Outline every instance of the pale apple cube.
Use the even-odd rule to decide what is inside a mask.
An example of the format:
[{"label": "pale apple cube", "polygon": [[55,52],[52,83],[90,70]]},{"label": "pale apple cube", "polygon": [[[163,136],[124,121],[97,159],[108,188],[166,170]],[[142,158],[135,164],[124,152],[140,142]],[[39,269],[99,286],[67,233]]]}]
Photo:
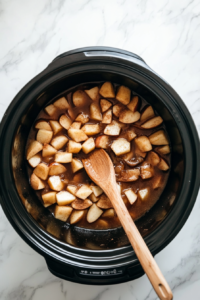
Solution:
[{"label": "pale apple cube", "polygon": [[104,134],[112,136],[118,136],[120,134],[121,128],[119,124],[119,123],[114,120],[110,123],[112,124],[107,125],[104,130]]},{"label": "pale apple cube", "polygon": [[125,105],[129,104],[131,95],[131,91],[128,87],[122,86],[121,85],[118,89],[116,97],[116,99],[120,102]]},{"label": "pale apple cube", "polygon": [[100,148],[107,149],[109,144],[109,140],[110,140],[109,136],[103,135],[99,136],[98,136],[95,141],[95,144],[96,148]]},{"label": "pale apple cube", "polygon": [[91,185],[90,187],[96,197],[100,196],[103,192],[103,191],[99,186],[95,186]]},{"label": "pale apple cube", "polygon": [[45,107],[45,109],[44,109],[46,113],[50,116],[53,116],[56,112],[57,111],[56,107],[52,104],[48,105],[50,106]]},{"label": "pale apple cube", "polygon": [[49,168],[45,163],[40,163],[40,165],[39,163],[35,169],[34,169],[33,173],[38,177],[43,180],[46,180],[48,176]]},{"label": "pale apple cube", "polygon": [[76,198],[75,196],[67,191],[60,191],[60,192],[56,194],[56,199],[57,203],[59,206],[68,205],[72,203]]},{"label": "pale apple cube", "polygon": [[59,176],[51,176],[50,178],[49,176],[48,183],[49,186],[52,190],[59,191],[63,190],[64,186],[64,184],[61,180]]},{"label": "pale apple cube", "polygon": [[73,158],[75,159],[72,159],[71,166],[73,174],[74,173],[83,168],[83,165],[81,161],[77,159]]},{"label": "pale apple cube", "polygon": [[61,126],[67,130],[69,129],[72,123],[72,122],[71,118],[65,115],[61,115],[60,119],[59,117],[59,122]]},{"label": "pale apple cube", "polygon": [[139,99],[138,96],[134,96],[130,102],[127,106],[127,108],[133,112],[135,112],[138,108],[139,103]]},{"label": "pale apple cube", "polygon": [[54,214],[55,218],[60,220],[64,222],[66,222],[70,215],[73,209],[71,207],[65,206],[58,206],[58,204],[55,208]]},{"label": "pale apple cube", "polygon": [[70,163],[72,160],[72,153],[62,152],[57,152],[55,155],[55,162],[60,163]]},{"label": "pale apple cube", "polygon": [[31,167],[35,168],[41,161],[41,155],[39,154],[37,154],[35,155],[28,160],[29,163]]},{"label": "pale apple cube", "polygon": [[162,124],[163,123],[163,119],[159,116],[157,116],[147,121],[140,126],[145,129],[149,129],[154,128]]},{"label": "pale apple cube", "polygon": [[68,185],[67,187],[67,191],[74,195],[75,195],[77,188],[77,186],[72,185]]},{"label": "pale apple cube", "polygon": [[159,164],[158,163],[158,168],[163,171],[167,171],[169,168],[169,166],[165,160],[161,158]]},{"label": "pale apple cube", "polygon": [[46,143],[50,143],[51,140],[53,136],[53,132],[52,131],[42,130],[44,129],[39,129],[39,130],[36,137],[37,141],[43,144]]},{"label": "pale apple cube", "polygon": [[165,130],[160,130],[154,133],[149,136],[150,143],[153,145],[168,145],[169,143],[168,139],[165,132],[163,131]]},{"label": "pale apple cube", "polygon": [[102,217],[111,218],[115,216],[115,212],[113,208],[109,208],[111,209],[107,209],[102,215]]},{"label": "pale apple cube", "polygon": [[53,147],[48,144],[44,144],[42,154],[43,157],[52,156],[58,151]]},{"label": "pale apple cube", "polygon": [[101,211],[100,207],[99,209],[95,203],[89,208],[87,215],[87,219],[88,223],[92,223],[94,222],[102,215],[103,211],[102,209]]},{"label": "pale apple cube", "polygon": [[59,163],[54,163],[50,165],[49,168],[49,174],[50,176],[57,175],[61,174],[67,171],[68,170],[64,167],[65,166]]},{"label": "pale apple cube", "polygon": [[121,112],[125,109],[126,109],[126,105],[125,107],[124,105],[120,103],[113,106],[113,114],[118,118]]},{"label": "pale apple cube", "polygon": [[102,116],[100,108],[98,104],[98,103],[95,102],[91,104],[90,107],[90,118],[97,121],[102,121]]},{"label": "pale apple cube", "polygon": [[79,114],[76,118],[75,121],[80,122],[83,124],[87,123],[88,121],[89,123],[89,116],[83,113]]},{"label": "pale apple cube", "polygon": [[87,140],[88,138],[84,131],[80,129],[75,129],[71,128],[73,129],[70,128],[68,131],[68,136],[76,142],[81,142]]},{"label": "pale apple cube", "polygon": [[133,129],[129,130],[127,130],[126,133],[126,137],[129,142],[135,138],[137,136]]},{"label": "pale apple cube", "polygon": [[54,137],[52,141],[51,140],[51,145],[56,149],[58,150],[64,147],[65,144],[67,143],[68,139],[67,137],[62,135],[63,136],[58,136]]},{"label": "pale apple cube", "polygon": [[79,198],[84,200],[85,199],[89,196],[92,192],[91,188],[86,185],[82,185],[76,192],[76,196]]},{"label": "pale apple cube", "polygon": [[119,121],[126,124],[130,124],[135,122],[139,120],[140,118],[140,113],[138,111],[134,112],[130,111],[132,110],[125,109],[127,110],[123,110],[120,114],[119,117]]},{"label": "pale apple cube", "polygon": [[100,131],[100,125],[98,124],[88,124],[84,125],[81,129],[87,136],[95,135],[99,133]]},{"label": "pale apple cube", "polygon": [[115,95],[114,88],[111,82],[105,82],[101,87],[99,93],[99,94],[105,98],[115,98]]},{"label": "pale apple cube", "polygon": [[41,179],[37,177],[33,172],[30,179],[30,181],[31,187],[35,190],[40,190],[44,188],[45,186],[45,185],[41,180]]},{"label": "pale apple cube", "polygon": [[70,224],[75,224],[80,221],[83,217],[85,213],[85,210],[81,210],[77,211],[75,210],[71,213],[70,218]]},{"label": "pale apple cube", "polygon": [[141,121],[145,121],[149,119],[154,117],[155,115],[154,111],[152,107],[153,106],[149,106],[145,108],[141,114],[140,122]]},{"label": "pale apple cube", "polygon": [[143,200],[147,200],[147,199],[149,195],[149,189],[148,188],[144,188],[146,189],[139,190],[138,194],[142,201]]},{"label": "pale apple cube", "polygon": [[29,145],[28,149],[27,150],[27,160],[29,160],[31,158],[43,149],[43,145],[37,141],[32,141]]},{"label": "pale apple cube", "polygon": [[117,184],[117,187],[120,194],[121,194],[122,190],[122,188],[120,184]]},{"label": "pale apple cube", "polygon": [[55,135],[62,130],[62,126],[59,124],[60,123],[54,120],[51,120],[49,121],[51,126],[53,130],[54,135]]},{"label": "pale apple cube", "polygon": [[137,200],[137,193],[136,195],[132,189],[129,189],[124,192],[129,201],[131,205]]},{"label": "pale apple cube", "polygon": [[100,199],[98,198],[94,195],[94,194],[93,192],[92,194],[90,194],[89,198],[92,202],[96,202]]},{"label": "pale apple cube", "polygon": [[103,117],[102,122],[104,124],[110,124],[112,121],[112,111],[110,108],[109,110],[103,113]]},{"label": "pale apple cube", "polygon": [[37,122],[35,126],[36,129],[41,129],[49,131],[52,131],[52,129],[50,125],[49,125],[47,121],[46,121],[40,120],[42,121]]},{"label": "pale apple cube", "polygon": [[149,138],[145,136],[141,136],[137,138],[134,139],[136,140],[134,140],[138,147],[142,152],[147,152],[152,150],[152,148]]},{"label": "pale apple cube", "polygon": [[70,127],[70,128],[79,129],[81,128],[82,123],[80,122],[73,122]]},{"label": "pale apple cube", "polygon": [[70,153],[79,153],[82,148],[82,147],[81,143],[73,142],[75,141],[70,140],[68,143],[67,147],[67,151]]},{"label": "pale apple cube", "polygon": [[57,100],[54,102],[54,106],[58,108],[59,109],[63,110],[65,109],[69,109],[70,107],[70,106],[66,98],[65,97],[61,97],[61,98]]},{"label": "pale apple cube", "polygon": [[98,99],[99,88],[98,87],[94,87],[88,90],[85,90],[85,93],[94,101]]},{"label": "pale apple cube", "polygon": [[56,203],[56,192],[49,192],[47,193],[42,195],[43,203],[44,203],[44,207],[47,207],[55,203]]},{"label": "pale apple cube", "polygon": [[112,143],[111,148],[115,154],[117,156],[125,154],[129,152],[130,152],[131,148],[130,141],[129,143],[126,139],[122,138],[118,138],[120,139],[117,139]]},{"label": "pale apple cube", "polygon": [[170,153],[170,149],[169,145],[164,145],[166,146],[157,147],[155,150],[159,152],[161,154],[165,155]]},{"label": "pale apple cube", "polygon": [[87,154],[95,149],[95,143],[93,138],[91,137],[82,144],[82,151],[86,154]]},{"label": "pale apple cube", "polygon": [[100,102],[101,109],[102,113],[108,110],[112,105],[113,104],[109,101],[105,99],[101,99]]},{"label": "pale apple cube", "polygon": [[84,91],[80,90],[78,90],[74,92],[73,95],[72,100],[73,98],[73,102],[76,107],[80,107],[86,105],[87,103],[87,97]]}]

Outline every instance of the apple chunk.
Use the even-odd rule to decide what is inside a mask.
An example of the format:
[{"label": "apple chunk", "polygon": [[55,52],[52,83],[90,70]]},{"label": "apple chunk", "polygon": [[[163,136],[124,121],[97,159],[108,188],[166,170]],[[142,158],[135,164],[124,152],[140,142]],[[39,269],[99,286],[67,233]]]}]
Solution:
[{"label": "apple chunk", "polygon": [[98,87],[94,87],[88,90],[85,90],[85,92],[93,101],[97,100],[98,96],[99,88]]},{"label": "apple chunk", "polygon": [[64,183],[61,180],[59,176],[51,176],[50,178],[49,176],[48,183],[49,187],[53,190],[57,191],[61,191],[64,187]]},{"label": "apple chunk", "polygon": [[61,97],[61,98],[57,100],[54,102],[54,106],[58,108],[59,109],[64,110],[65,108],[65,110],[70,108],[70,106],[66,98],[65,97]]},{"label": "apple chunk", "polygon": [[129,142],[135,138],[137,136],[133,129],[129,129],[131,130],[127,130],[126,133],[126,138]]},{"label": "apple chunk", "polygon": [[155,150],[161,154],[165,155],[170,153],[170,149],[169,145],[164,145],[166,146],[156,147]]},{"label": "apple chunk", "polygon": [[87,124],[85,125],[81,128],[87,136],[95,135],[99,133],[101,129],[99,124]]},{"label": "apple chunk", "polygon": [[46,113],[50,116],[53,116],[56,112],[57,111],[56,107],[52,104],[48,105],[50,106],[45,107],[45,109],[44,109]]},{"label": "apple chunk", "polygon": [[169,143],[168,139],[165,132],[163,131],[165,130],[160,130],[154,133],[149,136],[150,143],[153,145],[168,145]]},{"label": "apple chunk", "polygon": [[115,98],[115,95],[114,88],[111,82],[105,82],[101,87],[99,93],[99,94],[105,98]]},{"label": "apple chunk", "polygon": [[70,128],[79,129],[81,128],[81,122],[73,122],[70,127]]},{"label": "apple chunk", "polygon": [[74,173],[83,168],[83,165],[81,161],[77,159],[72,159],[71,166],[73,174]]},{"label": "apple chunk", "polygon": [[71,207],[65,206],[58,206],[58,204],[55,208],[54,214],[55,218],[60,220],[64,222],[66,222],[70,215],[73,209]]},{"label": "apple chunk", "polygon": [[76,129],[70,128],[68,131],[68,136],[76,142],[81,142],[87,140],[88,138],[84,131],[80,129]]},{"label": "apple chunk", "polygon": [[107,111],[103,113],[103,117],[102,122],[104,124],[110,124],[112,120],[112,110],[110,109],[108,110]]},{"label": "apple chunk", "polygon": [[54,135],[55,135],[62,130],[62,126],[59,124],[60,123],[54,120],[51,120],[49,121],[51,126],[53,130]]},{"label": "apple chunk", "polygon": [[100,207],[99,209],[95,203],[90,207],[90,209],[88,211],[87,215],[87,219],[88,223],[92,223],[94,222],[102,215],[103,211],[102,209],[101,211]]},{"label": "apple chunk", "polygon": [[129,152],[130,152],[131,148],[130,141],[129,143],[126,139],[122,138],[118,138],[120,139],[117,139],[112,143],[111,148],[116,155],[117,156],[125,154]]},{"label": "apple chunk", "polygon": [[78,90],[74,92],[73,95],[73,102],[76,107],[80,107],[85,105],[87,102],[87,97],[84,91],[80,90]]},{"label": "apple chunk", "polygon": [[158,176],[154,179],[153,183],[152,187],[153,185],[153,189],[157,189],[161,187],[162,187],[162,176]]},{"label": "apple chunk", "polygon": [[91,104],[90,107],[90,118],[97,121],[101,121],[102,120],[102,116],[100,108],[98,104],[98,103],[95,102]]},{"label": "apple chunk", "polygon": [[95,141],[95,145],[97,148],[101,148],[106,149],[108,148],[109,140],[109,136],[103,135],[99,136],[98,136]]},{"label": "apple chunk", "polygon": [[62,164],[58,163],[52,163],[49,167],[49,174],[50,176],[57,175],[61,174],[67,171],[67,170]]},{"label": "apple chunk", "polygon": [[42,154],[43,157],[51,156],[55,154],[57,151],[57,150],[48,144],[44,144]]},{"label": "apple chunk", "polygon": [[140,199],[144,201],[145,199],[146,201],[149,195],[149,189],[148,188],[144,188],[146,189],[139,190],[138,194],[140,198]]},{"label": "apple chunk", "polygon": [[35,155],[28,160],[29,163],[31,167],[35,168],[41,161],[41,155],[39,154],[37,154]]},{"label": "apple chunk", "polygon": [[152,150],[152,147],[148,137],[144,136],[140,136],[140,137],[135,138],[135,140],[134,140],[137,145],[142,152],[146,152]]},{"label": "apple chunk", "polygon": [[76,192],[76,196],[79,198],[83,199],[83,200],[87,198],[92,192],[91,188],[90,188],[86,185],[82,185]]},{"label": "apple chunk", "polygon": [[129,104],[131,95],[131,90],[128,88],[124,86],[120,86],[117,92],[116,99],[120,102],[125,105]]},{"label": "apple chunk", "polygon": [[45,163],[41,163],[33,170],[35,171],[33,171],[35,175],[43,180],[46,180],[48,176],[49,168]]},{"label": "apple chunk", "polygon": [[47,193],[42,195],[43,203],[44,203],[44,207],[47,207],[55,203],[56,203],[56,192],[49,192]]},{"label": "apple chunk", "polygon": [[36,136],[37,141],[43,144],[45,143],[49,143],[51,140],[53,136],[53,132],[52,131],[42,130],[44,129],[39,129],[38,133],[37,134],[37,138]]},{"label": "apple chunk", "polygon": [[80,221],[83,217],[85,213],[85,210],[82,210],[76,211],[75,210],[71,213],[70,218],[70,224],[74,224]]},{"label": "apple chunk", "polygon": [[27,160],[29,160],[31,158],[43,149],[43,145],[40,142],[36,141],[32,141],[29,145],[28,149],[27,150]]},{"label": "apple chunk", "polygon": [[134,96],[130,102],[127,106],[127,108],[133,112],[135,112],[138,108],[139,104],[139,100],[138,96]]},{"label": "apple chunk", "polygon": [[107,209],[103,214],[102,217],[109,218],[111,218],[115,216],[115,212],[113,208],[109,208],[111,209]]},{"label": "apple chunk", "polygon": [[158,117],[155,117],[147,121],[140,126],[145,129],[149,129],[154,128],[160,125],[161,123],[162,125],[163,120],[160,116],[156,116]]},{"label": "apple chunk", "polygon": [[59,152],[55,154],[55,162],[60,163],[68,163],[72,161],[72,153],[63,152]]},{"label": "apple chunk", "polygon": [[122,177],[118,178],[117,177],[117,181],[126,182],[130,182],[138,180],[140,174],[140,170],[135,168],[136,169],[130,169],[121,171],[120,176]]},{"label": "apple chunk", "polygon": [[149,106],[145,108],[141,114],[140,122],[141,121],[145,121],[149,119],[154,117],[155,115],[154,111],[152,107],[153,106]]},{"label": "apple chunk", "polygon": [[57,203],[59,206],[68,205],[72,203],[76,198],[76,197],[67,191],[60,191],[60,192],[56,194],[56,199]]},{"label": "apple chunk", "polygon": [[132,110],[125,109],[127,110],[123,110],[120,114],[119,117],[119,121],[126,124],[130,124],[135,122],[139,120],[140,118],[140,113],[138,111],[134,112],[130,111]]},{"label": "apple chunk", "polygon": [[71,118],[67,117],[69,116],[63,115],[59,118],[59,122],[61,126],[67,130],[69,129],[72,123],[72,122]]},{"label": "apple chunk", "polygon": [[82,148],[83,152],[86,154],[87,154],[93,150],[95,149],[95,143],[93,138],[92,137],[90,138],[83,143]]},{"label": "apple chunk", "polygon": [[93,186],[91,185],[90,187],[96,197],[100,196],[103,192],[103,190],[98,186]]},{"label": "apple chunk", "polygon": [[121,128],[119,124],[119,123],[114,120],[110,123],[112,124],[107,125],[104,130],[104,134],[112,136],[118,136],[120,134]]},{"label": "apple chunk", "polygon": [[75,195],[77,188],[77,186],[72,185],[68,185],[67,187],[67,191],[74,195]]},{"label": "apple chunk", "polygon": [[141,175],[140,175],[142,179],[148,179],[152,177],[153,177],[154,173],[154,171],[151,165],[147,163],[144,163],[141,167],[140,169],[141,173]]},{"label": "apple chunk", "polygon": [[100,197],[100,198],[98,202],[97,201],[97,206],[102,209],[108,209],[113,208],[113,206],[109,198],[104,194]]},{"label": "apple chunk", "polygon": [[101,99],[100,102],[101,109],[102,113],[108,110],[112,105],[113,104],[109,101],[105,99]]},{"label": "apple chunk", "polygon": [[156,153],[153,151],[152,151],[148,153],[147,160],[152,166],[154,166],[158,165],[159,161],[160,163],[160,158],[157,153]]},{"label": "apple chunk", "polygon": [[52,139],[54,140],[51,141],[51,145],[57,150],[62,149],[60,148],[64,148],[62,147],[67,143],[68,139],[67,137],[62,135],[63,136],[58,136]]},{"label": "apple chunk", "polygon": [[81,210],[89,208],[92,204],[92,203],[93,202],[88,199],[83,200],[77,199],[74,201],[73,200],[72,207],[77,210]]},{"label": "apple chunk", "polygon": [[158,168],[163,171],[167,171],[169,168],[169,166],[165,160],[161,158],[160,161],[159,165],[158,163]]},{"label": "apple chunk", "polygon": [[118,118],[121,112],[125,109],[126,109],[126,105],[125,107],[124,105],[120,103],[113,106],[113,114]]},{"label": "apple chunk", "polygon": [[136,195],[132,189],[129,189],[124,192],[129,201],[131,205],[137,200],[137,193]]},{"label": "apple chunk", "polygon": [[52,131],[52,129],[50,125],[49,125],[47,121],[46,121],[40,120],[42,121],[37,122],[35,126],[36,129],[41,129],[49,131]]},{"label": "apple chunk", "polygon": [[89,120],[89,119],[88,115],[87,115],[83,113],[79,114],[76,118],[75,121],[80,122],[83,124],[87,123]]},{"label": "apple chunk", "polygon": [[44,188],[45,186],[45,185],[41,180],[40,178],[39,178],[33,173],[30,178],[30,182],[31,186],[34,190],[40,190]]},{"label": "apple chunk", "polygon": [[67,147],[67,151],[70,153],[79,153],[82,148],[82,147],[81,143],[73,142],[75,141],[70,140],[68,143]]}]

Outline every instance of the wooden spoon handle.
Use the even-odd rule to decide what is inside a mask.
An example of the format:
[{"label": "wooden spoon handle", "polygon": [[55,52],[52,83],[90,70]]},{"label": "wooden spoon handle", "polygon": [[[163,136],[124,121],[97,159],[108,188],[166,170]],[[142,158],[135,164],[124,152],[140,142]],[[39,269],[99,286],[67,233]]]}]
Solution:
[{"label": "wooden spoon handle", "polygon": [[117,214],[125,231],[132,246],[138,258],[154,289],[158,296],[162,300],[169,300],[173,299],[173,295],[169,286],[161,272],[152,255],[145,243],[137,228],[130,215],[123,201],[119,192],[118,191],[117,186],[113,184],[109,189],[107,195],[110,199]]}]

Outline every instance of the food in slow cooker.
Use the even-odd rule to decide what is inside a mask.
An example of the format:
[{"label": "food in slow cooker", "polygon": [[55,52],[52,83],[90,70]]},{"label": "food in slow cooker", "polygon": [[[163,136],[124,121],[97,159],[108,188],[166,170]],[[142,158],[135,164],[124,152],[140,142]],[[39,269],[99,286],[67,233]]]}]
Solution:
[{"label": "food in slow cooker", "polygon": [[156,112],[153,107],[133,91],[123,85],[119,86],[110,82],[106,82],[95,86],[80,86],[72,92],[64,93],[40,112],[35,123],[31,129],[27,143],[26,157],[29,164],[28,172],[30,177],[30,183],[45,207],[49,208],[56,218],[64,222],[87,228],[100,229],[112,228],[120,226],[120,222],[117,217],[110,201],[101,188],[91,181],[83,167],[82,159],[97,148],[104,148],[110,156],[114,166],[119,190],[132,218],[136,220],[142,216],[156,203],[165,187],[169,175],[170,165],[170,142],[162,119]]}]

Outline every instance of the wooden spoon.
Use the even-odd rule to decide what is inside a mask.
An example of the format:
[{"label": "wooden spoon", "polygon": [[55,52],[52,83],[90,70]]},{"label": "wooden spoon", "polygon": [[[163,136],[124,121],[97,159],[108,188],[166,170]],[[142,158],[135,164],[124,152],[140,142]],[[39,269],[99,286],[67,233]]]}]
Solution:
[{"label": "wooden spoon", "polygon": [[152,255],[149,250],[144,241],[131,217],[124,203],[118,190],[116,181],[115,177],[115,173],[112,161],[106,152],[102,149],[93,152],[86,158],[82,160],[86,171],[91,179],[99,186],[103,189],[105,193],[109,198],[114,208],[134,250],[142,266],[159,298],[162,300],[169,300],[173,299],[173,295],[169,286],[162,274]]}]

